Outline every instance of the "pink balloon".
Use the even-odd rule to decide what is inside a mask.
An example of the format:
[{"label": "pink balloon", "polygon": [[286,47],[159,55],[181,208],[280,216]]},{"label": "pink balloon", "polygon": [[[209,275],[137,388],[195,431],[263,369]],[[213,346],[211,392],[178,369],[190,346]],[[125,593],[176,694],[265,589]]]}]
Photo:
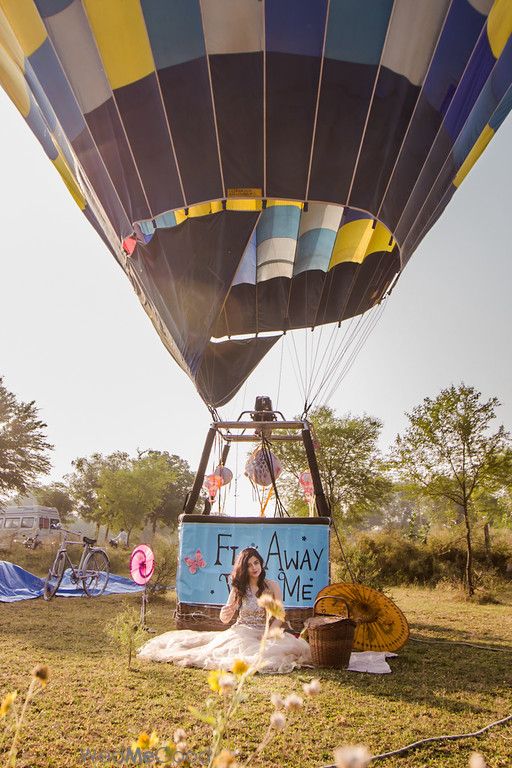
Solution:
[{"label": "pink balloon", "polygon": [[155,566],[154,554],[149,546],[142,544],[136,547],[133,551],[130,558],[130,574],[135,583],[139,585],[145,585],[150,579],[153,574]]},{"label": "pink balloon", "polygon": [[307,471],[302,472],[299,478],[299,483],[306,497],[306,498],[310,497],[314,495],[314,486],[312,478],[311,473]]},{"label": "pink balloon", "polygon": [[223,484],[223,481],[222,477],[216,474],[211,474],[206,476],[203,484],[209,494],[211,502],[215,499],[217,492]]}]

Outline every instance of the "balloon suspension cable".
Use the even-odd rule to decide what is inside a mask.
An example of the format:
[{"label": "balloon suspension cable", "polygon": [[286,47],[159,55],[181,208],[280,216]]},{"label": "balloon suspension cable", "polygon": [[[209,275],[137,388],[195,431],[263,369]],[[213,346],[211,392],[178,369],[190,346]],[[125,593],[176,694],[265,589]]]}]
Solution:
[{"label": "balloon suspension cable", "polygon": [[261,439],[262,441],[261,446],[264,459],[270,474],[275,500],[276,507],[275,505],[276,516],[281,517],[290,516],[281,499],[277,488],[271,450],[271,444],[267,437],[263,434]]},{"label": "balloon suspension cable", "polygon": [[347,570],[350,576],[352,583],[356,583],[355,579],[348,560],[345,553],[334,519],[335,518],[331,518],[332,522],[332,526],[334,530],[338,543],[343,560]]},{"label": "balloon suspension cable", "polygon": [[[360,314],[368,298],[366,294],[361,297],[351,317],[332,324],[330,332],[323,335],[324,325],[320,325],[315,335],[316,328],[304,329],[304,343],[302,359],[294,337],[297,331],[292,331],[289,335],[292,341],[287,345],[298,390],[302,395],[304,404],[302,418],[306,418],[314,405],[327,405],[345,377],[347,376],[360,352],[383,313],[385,306],[386,294],[370,308]],[[346,302],[341,313],[342,318],[346,306]],[[344,326],[339,333],[342,321]]]},{"label": "balloon suspension cable", "polygon": [[282,376],[283,366],[284,346],[285,342],[284,341],[285,337],[284,334],[281,338],[281,349],[279,371],[278,386],[277,390],[277,394],[275,402],[276,403],[275,408],[278,409],[279,405],[279,401],[281,389]]}]

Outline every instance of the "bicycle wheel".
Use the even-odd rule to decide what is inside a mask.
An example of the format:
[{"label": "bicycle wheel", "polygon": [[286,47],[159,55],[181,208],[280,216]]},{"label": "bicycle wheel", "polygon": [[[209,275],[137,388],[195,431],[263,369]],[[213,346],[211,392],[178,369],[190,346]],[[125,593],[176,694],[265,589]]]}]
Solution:
[{"label": "bicycle wheel", "polygon": [[49,600],[54,596],[58,589],[62,580],[65,569],[65,564],[66,558],[64,552],[58,552],[53,564],[50,569],[45,582],[43,596],[45,600]]},{"label": "bicycle wheel", "polygon": [[85,561],[84,565],[83,586],[84,590],[88,596],[98,596],[103,593],[107,585],[109,579],[110,563],[107,554],[102,550],[98,549],[90,552]]}]

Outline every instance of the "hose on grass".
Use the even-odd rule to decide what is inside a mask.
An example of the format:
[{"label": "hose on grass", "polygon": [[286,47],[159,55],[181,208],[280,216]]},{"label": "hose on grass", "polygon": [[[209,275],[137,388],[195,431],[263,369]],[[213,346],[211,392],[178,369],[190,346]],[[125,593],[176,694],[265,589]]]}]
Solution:
[{"label": "hose on grass", "polygon": [[496,652],[512,653],[512,648],[499,648],[491,646],[484,646],[462,641],[449,640],[427,639],[413,637],[409,637],[409,640],[415,642],[431,644],[441,644],[460,645],[468,647]]},{"label": "hose on grass", "polygon": [[[512,720],[512,714],[502,719],[489,724],[476,732],[461,734],[436,736],[420,740],[407,745],[399,749],[372,756],[369,762],[385,759],[394,756],[402,754],[410,750],[426,744],[442,741],[452,741],[471,738],[479,736],[488,730],[496,726],[504,724]],[[334,764],[322,766],[324,768],[337,768]]]}]

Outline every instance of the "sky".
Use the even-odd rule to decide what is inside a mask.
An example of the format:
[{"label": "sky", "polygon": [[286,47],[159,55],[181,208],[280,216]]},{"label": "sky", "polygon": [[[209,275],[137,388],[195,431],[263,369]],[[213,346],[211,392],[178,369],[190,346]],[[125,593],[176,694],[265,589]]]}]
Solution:
[{"label": "sky", "polygon": [[[211,417],[188,378],[167,353],[119,266],[81,213],[26,124],[0,88],[0,146],[2,233],[0,256],[1,293],[0,310],[0,373],[7,388],[23,401],[35,400],[48,427],[48,438],[55,446],[51,479],[57,480],[70,471],[73,458],[117,450],[158,449],[181,455],[196,468]],[[370,414],[383,420],[380,448],[385,452],[406,423],[405,412],[450,384],[462,381],[478,388],[486,398],[495,394],[502,403],[498,420],[512,430],[512,357],[509,350],[512,325],[512,250],[510,228],[512,189],[512,120],[509,116],[438,222],[422,242],[397,283],[379,321],[330,403],[338,413]],[[280,387],[281,352],[279,343],[230,405],[221,410],[224,418],[236,418],[241,410],[252,408],[256,394],[268,394],[288,418],[302,411],[302,401],[288,355],[284,352]],[[244,472],[241,453],[234,473]]]}]

